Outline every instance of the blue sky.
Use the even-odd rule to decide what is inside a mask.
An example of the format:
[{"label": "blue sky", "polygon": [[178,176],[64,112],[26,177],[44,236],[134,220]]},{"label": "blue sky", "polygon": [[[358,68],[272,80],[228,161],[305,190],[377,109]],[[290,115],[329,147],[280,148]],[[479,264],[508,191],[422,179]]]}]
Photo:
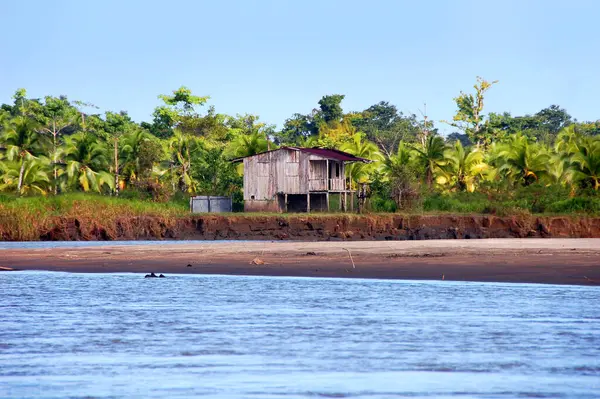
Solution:
[{"label": "blue sky", "polygon": [[[257,113],[263,121],[280,126],[292,113],[309,113],[324,94],[345,93],[344,110],[361,110],[381,100],[391,101],[402,111],[417,113],[425,101],[432,120],[450,119],[456,110],[452,98],[471,87],[477,75],[501,81],[489,91],[486,111],[508,111],[516,115],[532,113],[552,104],[559,104],[580,120],[600,119],[600,34],[598,30],[600,2],[593,0],[544,0],[360,1],[351,0],[243,1],[65,0],[43,1],[4,1],[0,15],[0,102],[9,102],[16,88],[25,87],[31,97],[66,94],[71,99],[94,103],[102,110],[127,110],[136,121],[149,120],[154,107],[160,103],[156,96],[185,84],[197,95],[208,95],[219,113]],[[452,129],[440,125],[447,134]]]}]

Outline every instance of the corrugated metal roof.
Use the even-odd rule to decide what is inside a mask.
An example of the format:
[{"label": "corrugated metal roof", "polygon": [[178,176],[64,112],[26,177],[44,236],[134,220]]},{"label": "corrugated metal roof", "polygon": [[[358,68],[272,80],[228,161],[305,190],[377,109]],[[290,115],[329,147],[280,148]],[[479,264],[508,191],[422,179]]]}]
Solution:
[{"label": "corrugated metal roof", "polygon": [[356,157],[354,155],[341,151],[333,149],[313,148],[296,148],[300,151],[320,156],[324,158],[327,158],[341,161],[356,162],[369,162],[371,161],[362,158]]},{"label": "corrugated metal roof", "polygon": [[[362,162],[367,163],[371,162],[370,160],[354,156],[354,155],[341,151],[333,149],[315,148],[287,147],[284,146],[279,148],[279,149],[268,151],[258,154],[253,155],[253,156],[267,153],[284,149],[291,150],[299,151],[319,156],[323,158],[336,160],[346,162]],[[243,157],[232,160],[233,163],[241,160],[248,157]]]}]

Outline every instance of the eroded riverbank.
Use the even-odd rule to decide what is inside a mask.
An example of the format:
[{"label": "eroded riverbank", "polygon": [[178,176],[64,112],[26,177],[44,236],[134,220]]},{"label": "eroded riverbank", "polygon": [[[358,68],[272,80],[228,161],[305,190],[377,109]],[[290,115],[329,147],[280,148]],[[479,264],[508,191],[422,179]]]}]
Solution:
[{"label": "eroded riverbank", "polygon": [[158,239],[181,240],[307,240],[311,241],[344,240],[350,241],[363,240],[400,240],[502,238],[546,237],[565,238],[600,238],[600,218],[590,217],[563,217],[511,216],[512,217],[453,215],[416,215],[406,216],[394,214],[360,215],[283,215],[260,216],[249,214],[235,215],[206,215],[183,217],[133,216],[109,219],[94,219],[57,216],[44,221],[36,231],[24,233],[28,226],[9,222],[0,217],[1,239],[7,241],[40,240],[44,241],[101,240],[154,240]]}]

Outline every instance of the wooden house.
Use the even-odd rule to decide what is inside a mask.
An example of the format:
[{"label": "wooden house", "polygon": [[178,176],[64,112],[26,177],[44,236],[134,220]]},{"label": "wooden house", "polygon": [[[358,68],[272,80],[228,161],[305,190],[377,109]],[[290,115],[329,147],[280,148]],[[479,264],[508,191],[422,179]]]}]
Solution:
[{"label": "wooden house", "polygon": [[347,196],[353,194],[345,179],[346,163],[359,162],[369,163],[370,161],[341,151],[315,148],[281,147],[281,148],[251,156],[234,160],[238,162],[243,162],[244,170],[243,190],[244,194],[244,211],[283,212],[291,211],[300,212],[309,212],[313,210],[329,210],[330,196],[332,192],[340,195],[339,208],[346,210]]}]

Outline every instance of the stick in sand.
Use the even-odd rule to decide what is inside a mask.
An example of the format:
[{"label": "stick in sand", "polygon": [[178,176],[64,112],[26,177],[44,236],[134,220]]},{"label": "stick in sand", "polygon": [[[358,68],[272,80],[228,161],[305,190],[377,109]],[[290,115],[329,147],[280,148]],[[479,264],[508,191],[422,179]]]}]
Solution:
[{"label": "stick in sand", "polygon": [[341,248],[347,251],[349,255],[350,259],[352,263],[353,268],[355,269],[355,264],[352,257],[350,250],[346,248]]}]

